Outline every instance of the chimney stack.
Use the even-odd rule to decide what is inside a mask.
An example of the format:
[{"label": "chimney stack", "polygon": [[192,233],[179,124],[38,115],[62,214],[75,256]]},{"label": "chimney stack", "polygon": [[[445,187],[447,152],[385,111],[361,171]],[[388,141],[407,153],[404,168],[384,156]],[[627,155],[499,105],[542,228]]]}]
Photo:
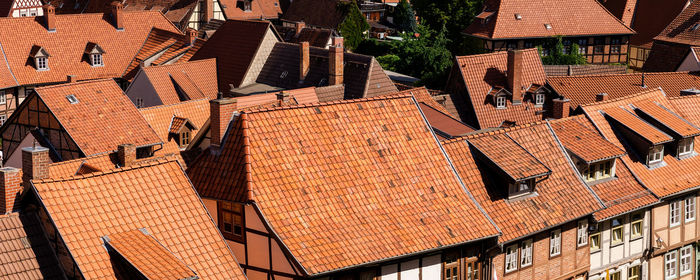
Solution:
[{"label": "chimney stack", "polygon": [[215,146],[221,146],[227,128],[237,108],[237,100],[232,98],[224,98],[220,95],[217,99],[210,100],[210,124],[211,144]]},{"label": "chimney stack", "polygon": [[598,93],[596,96],[596,102],[607,101],[608,99],[608,94],[606,93]]},{"label": "chimney stack", "polygon": [[276,94],[276,95],[279,107],[280,106],[282,106],[290,101],[290,97],[291,98],[289,93],[285,91],[282,91]]},{"label": "chimney stack", "polygon": [[200,1],[205,1],[205,3],[204,7],[205,11],[202,11],[202,16],[206,17],[205,18],[201,20],[204,22],[208,22],[214,17],[213,14],[213,9],[214,5],[213,0],[202,0]]},{"label": "chimney stack", "polygon": [[344,48],[344,38],[342,37],[333,37],[332,40],[332,46],[343,48]]},{"label": "chimney stack", "polygon": [[2,197],[0,200],[2,214],[6,214],[14,211],[19,208],[19,200],[22,190],[20,170],[16,168],[10,167],[0,168],[0,184],[2,184],[0,194]]},{"label": "chimney stack", "polygon": [[42,147],[33,146],[22,148],[22,161],[23,183],[25,187],[29,186],[31,180],[39,180],[49,178],[49,165],[52,161],[49,157],[49,149]]},{"label": "chimney stack", "polygon": [[67,75],[67,83],[72,83],[77,82],[77,79],[75,75]]},{"label": "chimney stack", "polygon": [[299,59],[300,57],[299,66],[299,80],[301,81],[305,80],[306,76],[308,73],[310,65],[310,61],[309,42],[301,42],[300,45],[300,52]]},{"label": "chimney stack", "polygon": [[51,5],[49,4],[42,6],[44,15],[45,23],[46,27],[49,32],[53,32],[56,31],[56,21],[55,8]]},{"label": "chimney stack", "polygon": [[113,22],[115,27],[119,30],[123,30],[124,28],[123,9],[123,5],[118,1],[113,1],[111,4],[111,10]]},{"label": "chimney stack", "polygon": [[302,21],[298,21],[300,22],[295,22],[295,35],[299,35],[301,32],[305,27],[305,23]]},{"label": "chimney stack", "polygon": [[509,50],[507,60],[507,85],[512,94],[512,101],[513,105],[518,105],[522,103],[522,72],[523,54],[522,50]]},{"label": "chimney stack", "polygon": [[329,56],[329,76],[328,81],[331,86],[335,85],[344,84],[344,51],[342,46],[338,46],[334,45],[330,47],[328,52]]},{"label": "chimney stack", "polygon": [[136,146],[132,144],[122,144],[118,146],[118,152],[117,150],[118,158],[118,163],[120,167],[128,167],[133,165],[136,161]]},{"label": "chimney stack", "polygon": [[195,42],[197,38],[197,30],[191,28],[187,28],[187,30],[185,31],[188,42],[188,44],[193,45]]},{"label": "chimney stack", "polygon": [[570,100],[568,99],[554,99],[553,101],[554,103],[552,115],[553,118],[558,119],[566,118],[569,116],[570,106]]}]

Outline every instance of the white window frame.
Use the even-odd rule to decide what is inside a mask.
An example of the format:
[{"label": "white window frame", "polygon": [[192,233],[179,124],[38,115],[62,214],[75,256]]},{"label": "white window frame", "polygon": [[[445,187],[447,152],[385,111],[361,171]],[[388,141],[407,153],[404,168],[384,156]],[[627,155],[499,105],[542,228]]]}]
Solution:
[{"label": "white window frame", "polygon": [[[630,220],[631,218],[630,227],[630,238],[633,239],[641,237],[643,234],[643,222],[644,218],[643,214],[639,213],[640,214],[632,214]],[[639,225],[639,232],[635,232],[635,225]],[[639,215],[639,219],[634,219],[635,215]]]},{"label": "white window frame", "polygon": [[589,245],[591,253],[592,252],[596,252],[600,250],[601,250],[601,233],[599,232],[597,232],[592,234],[589,236],[590,242],[589,240],[590,246]]},{"label": "white window frame", "polygon": [[90,55],[90,57],[92,66],[104,66],[104,63],[102,54],[98,53],[94,53]]},{"label": "white window frame", "polygon": [[663,161],[664,151],[664,145],[656,145],[649,150],[648,161],[649,165],[659,163]]},{"label": "white window frame", "polygon": [[533,244],[531,239],[530,239],[523,241],[521,244],[521,258],[520,260],[521,264],[521,268],[531,266],[533,261],[533,256],[532,252],[533,248]]},{"label": "white window frame", "polygon": [[534,183],[534,179],[530,179],[528,180],[515,182],[509,184],[509,191],[508,196],[510,199],[515,198],[529,194],[532,192]]},{"label": "white window frame", "polygon": [[[610,240],[611,246],[612,246],[624,243],[624,221],[621,219],[614,219],[612,220],[611,221],[611,242]],[[615,232],[615,231],[619,231],[619,235],[616,239]],[[617,223],[617,225],[614,224]]]},{"label": "white window frame", "polygon": [[695,196],[691,196],[684,199],[684,218],[685,222],[690,222],[695,220],[696,216],[696,205]]},{"label": "white window frame", "polygon": [[584,246],[588,244],[588,224],[586,220],[582,220],[578,222],[577,233],[577,247],[579,247]]},{"label": "white window frame", "polygon": [[561,230],[557,229],[550,232],[550,257],[553,257],[561,255]]},{"label": "white window frame", "polygon": [[0,104],[6,104],[6,91],[4,90],[0,90]]},{"label": "white window frame", "polygon": [[680,225],[681,221],[681,200],[677,200],[672,202],[669,204],[669,221],[670,227],[672,227]]},{"label": "white window frame", "polygon": [[516,244],[509,246],[506,248],[505,261],[505,272],[508,273],[514,271],[518,269],[518,246],[519,245]]},{"label": "white window frame", "polygon": [[496,96],[496,107],[499,108],[506,108],[506,102],[507,104],[506,97],[503,95],[498,95],[500,96]]},{"label": "white window frame", "polygon": [[690,138],[686,138],[679,140],[678,148],[678,152],[679,156],[682,156],[687,155],[693,152],[694,148],[694,137],[688,137]]},{"label": "white window frame", "polygon": [[536,95],[535,93],[535,105],[543,105],[545,101],[545,94],[541,93],[537,93]]},{"label": "white window frame", "polygon": [[49,69],[48,65],[48,61],[47,57],[36,57],[35,60],[37,70],[47,70]]},{"label": "white window frame", "polygon": [[664,276],[665,280],[676,279],[678,275],[677,260],[677,252],[676,250],[668,252],[664,256]]},{"label": "white window frame", "polygon": [[7,116],[5,115],[0,115],[0,125],[2,125],[6,122],[7,118]]},{"label": "white window frame", "polygon": [[693,249],[692,245],[688,245],[681,248],[680,249],[679,267],[680,275],[681,276],[688,275],[686,274],[692,273],[693,263],[692,259],[693,261],[692,255]]}]

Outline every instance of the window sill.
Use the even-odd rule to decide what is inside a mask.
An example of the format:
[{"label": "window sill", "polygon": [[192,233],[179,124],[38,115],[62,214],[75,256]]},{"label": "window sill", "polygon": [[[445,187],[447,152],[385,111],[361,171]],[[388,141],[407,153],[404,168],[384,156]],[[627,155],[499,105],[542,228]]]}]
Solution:
[{"label": "window sill", "polygon": [[698,154],[694,151],[689,153],[681,155],[677,156],[678,160],[683,160],[694,157]]},{"label": "window sill", "polygon": [[[616,176],[612,176],[606,178],[594,180],[588,181],[586,181],[587,186],[591,186],[595,185],[612,181],[617,179],[617,177]],[[583,180],[585,181],[585,179]]]},{"label": "window sill", "polygon": [[576,249],[580,249],[582,247],[587,247],[588,245],[588,243],[584,243],[586,244],[577,244],[577,245]]},{"label": "window sill", "polygon": [[616,243],[612,243],[611,241],[610,248],[612,248],[617,247],[621,245],[624,245],[624,241],[617,241]]},{"label": "window sill", "polygon": [[676,228],[674,227],[678,227],[682,224],[680,222],[676,224],[669,224],[669,229]]},{"label": "window sill", "polygon": [[659,161],[661,162],[649,163],[647,166],[648,169],[651,170],[658,168],[665,167],[667,164],[663,161]]},{"label": "window sill", "polygon": [[559,257],[561,257],[561,253],[559,253],[555,255],[551,255],[550,253],[549,259],[552,260],[550,259],[555,259]]},{"label": "window sill", "polygon": [[600,248],[596,249],[592,249],[590,250],[590,254],[601,252],[603,250]]},{"label": "window sill", "polygon": [[643,235],[638,235],[640,236],[630,237],[630,242],[638,240],[643,238]]}]

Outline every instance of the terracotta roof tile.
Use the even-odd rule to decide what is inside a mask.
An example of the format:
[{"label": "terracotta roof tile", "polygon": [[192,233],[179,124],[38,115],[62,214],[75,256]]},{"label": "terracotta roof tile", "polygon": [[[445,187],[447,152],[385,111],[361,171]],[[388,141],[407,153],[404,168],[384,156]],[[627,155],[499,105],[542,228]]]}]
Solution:
[{"label": "terracotta roof tile", "polygon": [[644,63],[643,67],[643,71],[648,72],[669,72],[676,71],[690,52],[689,46],[672,43],[668,43],[661,41],[655,41],[649,54],[647,59]]},{"label": "terracotta roof tile", "polygon": [[195,127],[190,136],[194,136],[204,125],[208,120],[210,116],[210,108],[208,99],[199,99],[168,105],[157,106],[139,109],[140,112],[164,144],[162,150],[156,152],[156,155],[164,155],[171,154],[180,155],[180,149],[179,145],[170,135],[174,120],[176,118],[186,119],[192,123]]},{"label": "terracotta roof tile", "polygon": [[40,220],[34,212],[20,214],[16,213],[0,215],[0,257],[0,273],[4,279],[65,279],[57,258],[42,228]]},{"label": "terracotta roof tile", "polygon": [[632,113],[621,107],[611,107],[605,109],[602,113],[618,122],[654,145],[670,142],[674,138],[661,131]]},{"label": "terracotta roof tile", "polygon": [[640,46],[650,48],[654,37],[664,30],[669,23],[684,9],[688,2],[687,0],[670,0],[661,2],[652,0],[609,0],[601,3],[616,17],[621,19],[637,33],[630,38],[631,45]]},{"label": "terracotta roof tile", "polygon": [[206,41],[201,39],[197,39],[194,44],[191,44],[187,36],[179,32],[175,32],[154,28],[150,32],[136,55],[124,72],[123,77],[125,79],[131,81],[139,70],[140,66],[148,60],[150,62],[144,66],[159,65],[163,65],[167,63],[182,62],[186,62]]},{"label": "terracotta roof tile", "polygon": [[238,201],[252,200],[258,205],[265,218],[291,253],[311,275],[435,248],[442,248],[497,234],[496,230],[465,192],[410,95],[401,94],[382,97],[249,111],[244,111],[232,124],[220,152],[203,154],[187,171],[200,193],[205,197]]},{"label": "terracotta roof tile", "polygon": [[[158,11],[131,12],[125,11],[123,15],[124,23],[124,31],[117,31],[108,16],[96,14],[56,15],[56,32],[48,32],[40,17],[8,18],[0,18],[0,44],[3,50],[3,62],[0,68],[0,88],[25,85],[65,82],[68,75],[75,75],[79,80],[121,77],[139,50],[152,28],[158,28],[174,32],[180,32]],[[37,71],[28,54],[34,45],[45,48],[50,54],[47,71]],[[105,52],[103,56],[104,66],[92,67],[84,57],[84,51],[88,43],[97,43]],[[7,73],[14,77],[7,77]]]},{"label": "terracotta roof tile", "polygon": [[181,98],[186,98],[186,100],[192,100],[204,98],[211,99],[215,99],[218,93],[217,80],[216,59],[207,59],[203,60],[172,64],[160,66],[154,66],[142,68],[143,75],[149,80],[164,106],[181,102]]},{"label": "terracotta roof tile", "polygon": [[[342,1],[340,0],[296,0],[290,4],[281,19],[285,21],[296,22],[302,21],[309,26],[325,28],[336,30],[345,18],[345,14],[339,7]],[[310,7],[315,7],[312,9],[308,8]]]},{"label": "terracotta roof tile", "polygon": [[[35,91],[78,146],[85,156],[114,151],[118,145],[128,143],[133,144],[138,147],[154,145],[162,142],[141,115],[133,104],[114,81],[110,79],[86,82],[74,83],[36,88]],[[73,95],[77,101],[74,105],[68,99],[68,95]]]},{"label": "terracotta roof tile", "polygon": [[[203,279],[245,279],[243,273],[191,184],[178,163],[173,160],[160,160],[117,170],[74,177],[68,179],[33,181],[33,185],[43,205],[47,211],[82,274],[87,279],[115,278],[115,268],[109,253],[103,246],[103,236],[146,227],[154,238],[196,272]],[[191,250],[196,242],[198,250]]]},{"label": "terracotta roof tile", "polygon": [[333,31],[329,29],[325,28],[303,28],[299,34],[296,33],[296,27],[290,27],[280,26],[276,25],[275,28],[282,38],[284,42],[297,43],[305,42],[309,42],[310,46],[318,47],[323,48],[327,47],[333,35]]},{"label": "terracotta roof tile", "polygon": [[551,174],[551,170],[506,134],[496,134],[494,135],[471,139],[467,141],[489,161],[493,163],[514,181],[519,181],[537,177],[545,176]]},{"label": "terracotta roof tile", "polygon": [[643,113],[652,118],[681,137],[690,137],[700,135],[700,130],[668,109],[657,103],[646,100],[634,103],[632,105]]},{"label": "terracotta roof tile", "polygon": [[681,115],[685,119],[696,125],[700,124],[700,110],[697,108],[700,108],[700,95],[693,96],[689,96],[673,97],[668,99],[673,106],[674,111]]},{"label": "terracotta roof tile", "polygon": [[[570,1],[548,0],[533,1],[523,0],[486,0],[484,4],[484,11],[495,12],[484,25],[481,20],[476,20],[463,32],[478,37],[494,39],[519,38],[543,38],[557,35],[570,36],[617,34],[635,34],[632,30],[611,14],[596,0],[574,0]],[[522,19],[517,19],[515,15],[520,15]],[[550,28],[545,28],[546,24],[550,25]]]},{"label": "terracotta roof tile", "polygon": [[[505,243],[590,214],[603,208],[596,196],[587,188],[569,162],[565,152],[560,146],[548,125],[540,122],[531,124],[444,141],[443,145],[467,188],[481,205],[503,233],[498,243]],[[476,160],[477,156],[471,142],[492,153],[500,147],[505,151],[492,156],[501,162],[510,161],[516,166],[520,161],[532,162],[533,167],[545,165],[551,169],[551,174],[540,181],[534,187],[535,195],[519,199],[507,200],[508,184],[501,180],[502,176],[482,160]],[[519,173],[541,173],[524,170]],[[534,158],[538,159],[542,163],[533,162]],[[487,148],[483,146],[495,146]]]},{"label": "terracotta roof tile", "polygon": [[166,248],[152,236],[141,231],[147,231],[147,229],[136,229],[109,235],[104,237],[106,244],[118,254],[122,256],[126,261],[140,272],[147,279],[160,280],[173,279],[191,279],[198,277],[196,273],[180,259]]},{"label": "terracotta roof tile", "polygon": [[[695,187],[700,186],[700,173],[696,172],[700,167],[700,157],[696,156],[680,160],[667,152],[663,158],[664,166],[651,169],[646,166],[645,161],[646,155],[635,152],[623,139],[619,139],[609,121],[602,112],[607,112],[611,109],[619,111],[621,106],[627,106],[639,102],[648,101],[655,102],[669,109],[673,108],[665,96],[663,91],[659,89],[651,89],[637,94],[618,99],[582,106],[583,111],[596,128],[607,140],[628,152],[622,159],[624,163],[646,187],[659,197],[663,197]],[[655,128],[650,129],[644,128],[648,131],[638,131],[638,133],[649,134],[655,134],[646,137],[664,140],[664,136],[656,136]],[[635,116],[628,112],[622,112],[632,117],[624,115],[627,119]],[[695,153],[699,152],[700,148],[695,144]],[[648,123],[642,122],[642,127],[650,126]],[[638,119],[631,122],[640,123]]]},{"label": "terracotta roof tile", "polygon": [[437,136],[443,139],[451,138],[456,136],[460,136],[475,131],[474,129],[440,110],[419,101],[419,105],[424,116],[434,130]]},{"label": "terracotta roof tile", "polygon": [[606,140],[595,131],[585,126],[577,119],[567,119],[564,121],[552,121],[551,125],[562,143],[568,151],[586,163],[590,163],[612,158],[620,157],[625,154],[625,151]]},{"label": "terracotta roof tile", "polygon": [[[70,160],[52,163],[49,166],[49,173],[51,178],[63,178],[72,177],[78,175],[86,175],[90,173],[100,172],[104,172],[120,168],[118,156],[117,152],[112,152]],[[137,159],[136,163],[144,163],[152,161],[157,161],[165,159],[172,159],[182,161],[181,157],[174,155],[169,155],[165,156],[149,157]]]},{"label": "terracotta roof tile", "polygon": [[[472,108],[459,108],[461,120],[471,123],[465,115],[470,111],[474,112],[480,129],[500,126],[505,121],[510,121],[519,124],[524,124],[538,121],[543,119],[543,114],[537,114],[533,104],[524,100],[521,105],[513,106],[511,99],[507,100],[506,108],[496,108],[491,102],[487,102],[487,96],[492,89],[499,87],[505,87],[506,83],[507,59],[507,52],[495,52],[495,53],[457,57],[456,62],[468,91],[468,96],[452,96],[453,102],[456,97],[462,102],[466,99],[471,100]],[[533,84],[544,85],[547,79],[538,53],[536,49],[523,50],[522,77],[522,86],[529,89]]]},{"label": "terracotta roof tile", "polygon": [[320,102],[324,102],[333,101],[343,100],[344,98],[345,87],[343,83],[339,85],[319,87],[316,87],[316,91],[317,97]]},{"label": "terracotta roof tile", "polygon": [[571,76],[594,75],[621,74],[627,74],[627,65],[606,65],[590,64],[588,65],[543,65],[544,69],[546,73],[547,77],[560,76]]},{"label": "terracotta roof tile", "polygon": [[[610,99],[615,99],[636,94],[646,89],[642,87],[642,73],[631,73],[629,74],[607,75],[575,76],[563,77],[548,77],[549,85],[559,94],[564,96],[570,100],[572,108],[576,108],[580,105],[594,103],[598,93],[607,93]],[[670,72],[666,73],[644,73],[644,83],[648,89],[661,87],[668,96],[680,96],[680,91],[692,88],[700,88],[700,77],[697,73],[679,72]]]},{"label": "terracotta roof tile", "polygon": [[240,5],[241,2],[234,0],[220,0],[220,3],[223,7],[223,11],[227,19],[277,19],[282,12],[280,5],[279,0],[261,0],[251,1],[251,11],[245,11]]},{"label": "terracotta roof tile", "polygon": [[697,27],[693,25],[700,23],[700,3],[695,2],[693,1],[684,9],[678,15],[665,29],[653,39],[657,40],[688,45],[700,45],[700,35],[698,34]]}]

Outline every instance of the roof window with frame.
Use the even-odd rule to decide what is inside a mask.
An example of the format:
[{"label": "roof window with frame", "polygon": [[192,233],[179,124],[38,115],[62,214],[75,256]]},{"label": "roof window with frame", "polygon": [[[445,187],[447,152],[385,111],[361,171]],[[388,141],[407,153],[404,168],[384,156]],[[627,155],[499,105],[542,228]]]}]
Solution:
[{"label": "roof window with frame", "polygon": [[35,45],[34,45],[30,51],[30,58],[32,58],[35,66],[36,70],[41,71],[49,70],[48,61],[49,56],[50,58],[50,54],[42,47]]},{"label": "roof window with frame", "polygon": [[86,46],[84,53],[84,55],[86,59],[91,66],[96,67],[104,66],[104,63],[103,56],[105,52],[99,45],[95,43],[89,42]]},{"label": "roof window with frame", "polygon": [[615,127],[623,136],[630,147],[639,154],[639,160],[644,162],[648,168],[653,168],[660,167],[665,165],[663,160],[664,154],[664,145],[674,140],[671,136],[624,108],[620,107],[615,107],[603,111],[607,118],[614,120]]},{"label": "roof window with frame", "polygon": [[[651,124],[656,128],[665,133],[673,138],[674,144],[669,146],[669,153],[675,153],[675,158],[682,159],[695,156],[694,145],[694,137],[700,135],[700,129],[696,127],[681,117],[669,110],[664,106],[655,102],[647,101],[634,103],[632,106],[640,117]],[[675,147],[675,151],[670,149]]]}]

